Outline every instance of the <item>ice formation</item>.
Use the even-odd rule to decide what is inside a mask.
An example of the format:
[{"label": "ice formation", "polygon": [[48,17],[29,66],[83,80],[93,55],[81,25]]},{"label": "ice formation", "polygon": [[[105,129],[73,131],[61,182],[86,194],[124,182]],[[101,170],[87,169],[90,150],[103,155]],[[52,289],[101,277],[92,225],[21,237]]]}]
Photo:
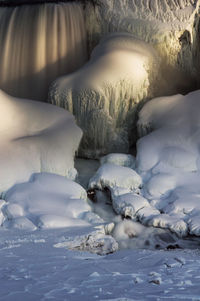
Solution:
[{"label": "ice formation", "polygon": [[0,137],[1,141],[0,158],[0,192],[4,192],[16,183],[20,183],[28,180],[32,173],[41,172],[47,172],[56,173],[73,179],[76,175],[76,171],[74,168],[74,156],[79,144],[82,135],[81,131],[75,123],[74,117],[71,114],[64,110],[48,104],[14,98],[9,96],[0,90],[0,106],[1,114]]},{"label": "ice formation", "polygon": [[111,0],[106,1],[99,0],[100,5],[96,6],[95,11],[88,4],[86,13],[88,17],[86,21],[90,44],[91,49],[98,43],[100,38],[109,32],[127,32],[133,34],[135,37],[153,45],[161,58],[163,75],[165,77],[166,83],[161,90],[164,89],[161,95],[173,93],[186,89],[192,85],[194,77],[198,82],[199,66],[199,18],[198,9],[200,4],[199,0],[183,0],[179,1],[169,0],[151,0],[147,1],[133,0],[119,0],[115,1]]},{"label": "ice formation", "polygon": [[129,148],[129,141],[135,141],[133,125],[135,122],[137,107],[138,103],[153,95],[154,89],[152,83],[156,86],[156,80],[159,69],[159,60],[154,49],[149,45],[137,39],[132,35],[127,33],[115,33],[103,39],[93,52],[89,63],[77,72],[70,75],[59,78],[52,84],[49,94],[49,102],[53,103],[66,109],[73,113],[76,117],[78,125],[83,129],[84,135],[81,145],[80,154],[89,157],[97,157],[101,154],[118,151],[127,152]]},{"label": "ice formation", "polygon": [[103,229],[96,230],[85,235],[73,237],[71,237],[55,245],[53,245],[57,248],[66,248],[72,250],[86,251],[100,255],[104,255],[115,252],[118,250],[118,244],[114,238],[110,235],[106,235],[104,229],[102,228]]},{"label": "ice formation", "polygon": [[59,76],[72,72],[84,64],[87,59],[86,30],[85,27],[83,7],[77,3],[63,3],[47,3],[35,5],[27,5],[8,7],[0,7],[0,64],[1,68],[0,79],[0,87],[8,93],[14,96],[46,101],[47,93],[50,83]]},{"label": "ice formation", "polygon": [[85,190],[78,184],[64,177],[55,174],[39,173],[32,176],[29,182],[16,185],[7,191],[5,197],[5,201],[1,206],[1,213],[3,217],[1,225],[6,228],[13,228],[27,230],[34,230],[38,228],[48,229],[51,228],[74,227],[81,226],[87,226],[90,224],[83,218],[85,217],[84,213],[92,211],[87,202],[87,195]]}]

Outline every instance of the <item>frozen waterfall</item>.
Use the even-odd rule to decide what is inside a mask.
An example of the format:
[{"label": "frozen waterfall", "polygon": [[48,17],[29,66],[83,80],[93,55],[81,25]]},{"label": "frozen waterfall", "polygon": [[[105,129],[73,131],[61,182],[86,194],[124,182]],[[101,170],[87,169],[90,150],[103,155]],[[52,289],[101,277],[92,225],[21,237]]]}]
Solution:
[{"label": "frozen waterfall", "polygon": [[80,67],[87,59],[86,38],[86,34],[83,9],[81,5],[76,3],[48,3],[39,5],[26,5],[15,7],[0,7],[0,64],[1,68],[0,77],[0,88],[14,96],[33,99],[42,100],[46,99],[49,84],[59,76],[65,74],[72,72]]}]

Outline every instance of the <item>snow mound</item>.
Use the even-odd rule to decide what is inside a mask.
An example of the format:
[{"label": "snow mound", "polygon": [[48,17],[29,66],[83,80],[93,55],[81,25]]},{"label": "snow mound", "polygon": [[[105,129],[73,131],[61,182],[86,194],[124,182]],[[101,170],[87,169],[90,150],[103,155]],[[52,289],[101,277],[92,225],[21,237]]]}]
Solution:
[{"label": "snow mound", "polygon": [[31,178],[29,182],[16,185],[6,192],[5,201],[2,205],[1,212],[4,217],[3,223],[2,225],[7,228],[15,228],[35,230],[37,228],[57,228],[77,226],[84,226],[89,224],[84,217],[84,213],[90,212],[91,208],[87,203],[87,195],[85,190],[78,184],[64,177],[58,175],[45,173],[38,174],[34,174]]},{"label": "snow mound", "polygon": [[5,191],[14,185],[28,180],[33,173],[40,172],[49,172],[59,174],[71,178],[75,178],[76,174],[74,167],[74,156],[79,144],[82,134],[80,129],[76,126],[74,118],[71,114],[63,110],[52,105],[23,99],[17,99],[9,96],[0,90],[0,104],[1,114],[0,137],[1,141],[0,158],[0,164],[1,168],[0,175],[0,192]]},{"label": "snow mound", "polygon": [[171,216],[166,214],[162,214],[158,216],[156,216],[152,219],[150,221],[148,224],[152,226],[170,230],[175,233],[180,237],[182,237],[187,236],[188,232],[188,228],[187,224],[179,215],[175,216],[171,215]]},{"label": "snow mound", "polygon": [[86,235],[81,236],[77,236],[70,238],[68,238],[67,241],[55,244],[54,247],[59,248],[65,248],[73,250],[86,251],[100,255],[104,255],[112,253],[118,250],[118,244],[115,239],[111,236],[110,235],[106,235],[103,231],[94,231]]},{"label": "snow mound", "polygon": [[89,188],[92,189],[96,189],[94,188],[101,189],[101,190],[106,187],[109,188],[119,187],[128,189],[131,191],[137,191],[142,184],[142,180],[139,174],[138,174],[133,170],[130,168],[116,165],[108,163],[105,163],[99,168],[94,176],[90,179],[89,184]]},{"label": "snow mound", "polygon": [[129,217],[133,219],[135,217],[136,217],[139,210],[145,207],[150,207],[150,205],[148,201],[146,199],[139,195],[134,193],[130,193],[119,195],[121,196],[116,196],[115,191],[113,188],[112,193],[112,203],[113,207],[117,214],[123,215],[125,217]]},{"label": "snow mound", "polygon": [[113,154],[109,154],[100,158],[100,161],[101,165],[106,164],[104,163],[109,163],[121,166],[129,167],[134,169],[135,165],[135,158],[131,155],[127,154],[111,153]]},{"label": "snow mound", "polygon": [[200,96],[200,91],[198,90],[184,96],[180,95],[176,95],[171,97],[162,97],[153,99],[145,105],[139,114],[138,130],[141,135],[147,134],[138,141],[137,148],[138,151],[136,161],[137,170],[143,178],[143,193],[153,207],[163,213],[156,215],[148,220],[147,224],[156,227],[167,228],[174,232],[179,236],[185,236],[188,234],[200,236],[200,230],[199,214],[200,210],[200,190],[199,186],[200,172],[200,150],[199,146],[200,130],[200,104],[199,100]]},{"label": "snow mound", "polygon": [[154,49],[149,45],[139,39],[135,39],[133,35],[126,33],[116,33],[106,36],[100,43],[93,52],[90,60],[83,68],[72,74],[58,79],[51,86],[49,94],[49,102],[62,107],[73,113],[76,117],[78,125],[83,129],[84,134],[81,146],[80,153],[86,157],[98,157],[103,154],[111,152],[127,152],[129,148],[129,142],[135,140],[132,128],[136,118],[137,104],[154,94],[152,82],[154,82],[158,75],[159,63],[158,57]]}]

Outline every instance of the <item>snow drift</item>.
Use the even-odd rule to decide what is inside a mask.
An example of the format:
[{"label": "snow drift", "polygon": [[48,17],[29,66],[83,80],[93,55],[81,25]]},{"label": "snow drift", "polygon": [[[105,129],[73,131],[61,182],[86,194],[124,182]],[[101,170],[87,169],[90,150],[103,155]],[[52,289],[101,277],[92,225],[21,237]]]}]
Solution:
[{"label": "snow drift", "polygon": [[0,192],[4,192],[16,183],[20,183],[28,180],[32,173],[41,172],[47,172],[54,173],[72,178],[76,177],[76,171],[74,168],[74,156],[79,144],[82,134],[81,130],[77,126],[72,115],[66,111],[48,104],[14,98],[9,96],[0,90],[0,106],[1,114],[0,137],[1,141],[0,158]]},{"label": "snow drift", "polygon": [[117,33],[104,38],[93,52],[91,59],[82,69],[70,75],[59,78],[52,84],[49,94],[49,102],[53,103],[66,109],[73,113],[76,117],[78,125],[83,129],[84,134],[81,146],[80,153],[86,157],[97,157],[101,154],[118,151],[127,152],[129,148],[129,142],[135,140],[133,127],[136,118],[137,104],[154,94],[153,82],[155,87],[159,68],[159,60],[153,48],[144,42],[136,39],[130,34],[124,33]]}]

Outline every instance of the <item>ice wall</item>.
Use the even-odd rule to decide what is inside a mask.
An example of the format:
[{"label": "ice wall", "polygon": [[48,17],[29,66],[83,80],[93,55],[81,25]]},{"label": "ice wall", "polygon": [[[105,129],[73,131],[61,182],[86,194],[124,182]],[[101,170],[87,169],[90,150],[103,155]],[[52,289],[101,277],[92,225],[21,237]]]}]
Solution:
[{"label": "ice wall", "polygon": [[135,141],[134,125],[136,121],[137,104],[154,95],[156,89],[160,85],[161,81],[158,77],[159,67],[159,59],[154,49],[146,43],[134,38],[131,34],[125,33],[119,33],[110,35],[102,40],[98,47],[96,47],[92,54],[91,59],[84,67],[75,73],[62,77],[54,82],[49,93],[49,102],[53,103],[66,109],[73,113],[76,117],[78,125],[83,129],[84,135],[81,145],[80,154],[85,157],[93,158],[106,153],[113,152],[127,152],[131,142]]},{"label": "ice wall", "polygon": [[0,7],[0,64],[1,68],[0,77],[0,88],[14,96],[40,100],[46,100],[48,87],[51,82],[60,75],[69,73],[79,68],[87,60],[86,39],[86,33],[83,9],[81,5],[76,3],[48,3],[39,5],[25,5],[17,7]]},{"label": "ice wall", "polygon": [[200,0],[183,0],[179,1],[171,0],[119,0],[115,1],[111,0],[104,1],[100,0],[100,4],[93,9],[88,4],[87,9],[90,13],[87,19],[87,28],[91,49],[96,45],[102,36],[109,32],[128,32],[134,35],[135,37],[147,42],[154,46],[162,60],[162,73],[165,77],[166,85],[161,88],[160,95],[169,94],[191,90],[195,78],[198,82],[199,60],[199,46],[198,11]]}]

